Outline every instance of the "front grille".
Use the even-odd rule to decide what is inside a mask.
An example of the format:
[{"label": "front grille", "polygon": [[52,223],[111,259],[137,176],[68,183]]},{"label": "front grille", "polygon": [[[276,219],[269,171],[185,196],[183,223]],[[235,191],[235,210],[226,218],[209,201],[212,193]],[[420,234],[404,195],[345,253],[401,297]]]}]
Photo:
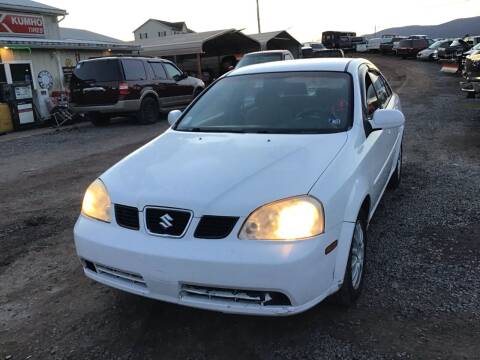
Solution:
[{"label": "front grille", "polygon": [[151,208],[146,208],[145,214],[146,226],[150,233],[164,236],[175,237],[182,237],[186,231],[192,217],[192,212],[185,210],[166,208]]},{"label": "front grille", "polygon": [[139,230],[139,221],[138,210],[137,208],[123,205],[115,204],[115,216],[117,224],[123,227],[135,230]]},{"label": "front grille", "polygon": [[250,290],[231,289],[197,286],[184,284],[181,288],[180,296],[184,298],[188,298],[204,300],[230,302],[244,304],[251,304],[261,306],[290,306],[291,303],[287,296],[281,293],[277,292]]},{"label": "front grille", "polygon": [[139,286],[145,288],[147,287],[146,283],[141,275],[128,272],[107,266],[85,260],[84,261],[85,267],[89,270],[95,272],[100,275],[110,278],[114,280],[124,282],[130,285]]},{"label": "front grille", "polygon": [[221,239],[226,237],[230,234],[238,220],[238,217],[212,216],[203,216],[200,221],[195,231],[194,235],[196,238],[215,239]]}]

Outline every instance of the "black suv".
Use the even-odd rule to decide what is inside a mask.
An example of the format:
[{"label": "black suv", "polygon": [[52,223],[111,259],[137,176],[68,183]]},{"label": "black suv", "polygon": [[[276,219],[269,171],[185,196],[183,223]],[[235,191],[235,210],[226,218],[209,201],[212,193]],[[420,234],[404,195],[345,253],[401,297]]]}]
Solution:
[{"label": "black suv", "polygon": [[140,123],[147,124],[157,121],[159,116],[159,112],[182,108],[188,105],[205,87],[204,83],[199,79],[190,77],[170,61],[158,58],[136,57],[106,57],[86,60],[77,64],[70,82],[71,100],[71,108],[74,113],[83,113],[97,126],[108,124],[111,117],[118,115],[136,114]]}]

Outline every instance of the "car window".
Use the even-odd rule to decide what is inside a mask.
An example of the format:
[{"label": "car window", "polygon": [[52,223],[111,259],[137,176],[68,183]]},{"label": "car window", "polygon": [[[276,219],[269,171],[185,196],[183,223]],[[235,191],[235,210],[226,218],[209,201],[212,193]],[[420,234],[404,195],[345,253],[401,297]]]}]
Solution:
[{"label": "car window", "polygon": [[237,65],[237,68],[249,65],[257,64],[282,60],[282,54],[280,53],[267,53],[265,54],[257,54],[247,55],[243,57]]},{"label": "car window", "polygon": [[181,75],[181,71],[170,63],[163,63],[164,66],[169,78],[173,79],[177,76],[179,76]]},{"label": "car window", "polygon": [[293,60],[293,57],[291,55],[287,54],[285,54],[285,60]]},{"label": "car window", "polygon": [[152,69],[156,79],[164,80],[167,79],[167,75],[164,68],[160,62],[150,62],[150,65]]},{"label": "car window", "polygon": [[122,60],[125,76],[125,80],[130,81],[140,80],[144,80],[147,78],[146,75],[145,69],[142,60],[126,59]]},{"label": "car window", "polygon": [[74,75],[78,80],[85,81],[105,82],[110,81],[117,81],[121,79],[121,74],[118,60],[96,60],[92,61],[88,61],[80,62],[76,67],[74,71]]},{"label": "car window", "polygon": [[379,100],[377,96],[376,90],[373,83],[371,78],[368,73],[366,73],[365,82],[365,86],[366,92],[365,90],[366,100],[367,114],[370,118],[373,114],[379,107]]},{"label": "car window", "polygon": [[380,75],[373,72],[369,72],[370,79],[374,86],[378,101],[378,107],[384,108],[387,104],[390,96],[383,80]]},{"label": "car window", "polygon": [[200,131],[219,132],[226,131],[288,133],[318,133],[346,131],[351,125],[353,117],[352,82],[350,75],[345,73],[323,72],[283,72],[281,73],[267,73],[225,77],[213,85],[184,115],[176,129],[184,131]]}]

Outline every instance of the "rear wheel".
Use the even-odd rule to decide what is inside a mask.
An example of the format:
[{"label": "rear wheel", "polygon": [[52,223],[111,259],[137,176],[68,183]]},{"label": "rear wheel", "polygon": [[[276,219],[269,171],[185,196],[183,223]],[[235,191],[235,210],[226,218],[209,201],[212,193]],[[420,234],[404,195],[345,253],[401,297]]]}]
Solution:
[{"label": "rear wheel", "polygon": [[157,101],[151,97],[147,97],[142,101],[140,110],[137,116],[138,120],[140,124],[152,124],[159,120],[159,107]]},{"label": "rear wheel", "polygon": [[365,269],[366,247],[366,240],[367,242],[366,231],[367,215],[362,211],[361,211],[356,221],[352,238],[350,251],[346,269],[342,286],[339,291],[335,295],[335,300],[339,305],[349,306],[353,304],[359,297],[362,289]]},{"label": "rear wheel", "polygon": [[109,115],[98,113],[91,113],[87,115],[87,116],[94,126],[100,127],[109,125],[110,123],[111,118]]},{"label": "rear wheel", "polygon": [[393,190],[398,188],[400,184],[401,180],[402,171],[403,151],[401,146],[396,166],[394,173],[393,173],[388,185],[389,189]]}]

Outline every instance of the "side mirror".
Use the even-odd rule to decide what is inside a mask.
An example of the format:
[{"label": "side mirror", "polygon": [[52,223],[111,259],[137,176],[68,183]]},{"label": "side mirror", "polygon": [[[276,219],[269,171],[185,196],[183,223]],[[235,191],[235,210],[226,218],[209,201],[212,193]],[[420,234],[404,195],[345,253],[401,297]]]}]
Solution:
[{"label": "side mirror", "polygon": [[183,113],[179,110],[173,110],[169,112],[168,117],[168,122],[170,126],[173,126],[175,124],[182,114]]},{"label": "side mirror", "polygon": [[177,81],[177,82],[182,80],[188,78],[188,73],[184,72],[182,73],[174,76],[174,80]]},{"label": "side mirror", "polygon": [[396,128],[405,125],[405,118],[402,112],[398,110],[384,109],[379,109],[374,112],[372,120],[369,120],[373,130],[387,129]]}]

